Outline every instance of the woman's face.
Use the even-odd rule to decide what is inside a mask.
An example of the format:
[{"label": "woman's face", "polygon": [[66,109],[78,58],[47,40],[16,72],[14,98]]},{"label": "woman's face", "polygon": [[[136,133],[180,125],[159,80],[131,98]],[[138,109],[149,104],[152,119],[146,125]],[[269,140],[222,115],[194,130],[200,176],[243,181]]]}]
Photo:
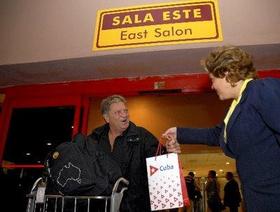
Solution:
[{"label": "woman's face", "polygon": [[218,95],[220,100],[225,100],[235,98],[235,95],[234,90],[232,86],[229,82],[226,81],[225,77],[223,78],[218,78],[214,76],[211,74],[209,74],[209,76],[212,82],[211,89],[215,90],[217,94]]}]

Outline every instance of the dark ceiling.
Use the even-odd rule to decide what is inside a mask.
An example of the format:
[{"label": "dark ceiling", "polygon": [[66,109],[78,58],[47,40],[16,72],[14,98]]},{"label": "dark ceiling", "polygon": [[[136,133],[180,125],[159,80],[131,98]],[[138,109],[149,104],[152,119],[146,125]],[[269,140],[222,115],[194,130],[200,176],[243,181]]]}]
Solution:
[{"label": "dark ceiling", "polygon": [[[200,59],[206,56],[210,49],[208,48],[199,48],[195,49],[188,49],[161,51],[147,52],[127,54],[88,57],[42,62],[20,64],[8,65],[0,65],[0,87],[6,87],[20,85],[77,81],[104,79],[128,77],[150,76],[171,75],[198,73],[205,73],[200,64]],[[280,70],[280,44],[270,44],[266,45],[243,46],[243,48],[253,55],[255,64],[257,70]]]}]

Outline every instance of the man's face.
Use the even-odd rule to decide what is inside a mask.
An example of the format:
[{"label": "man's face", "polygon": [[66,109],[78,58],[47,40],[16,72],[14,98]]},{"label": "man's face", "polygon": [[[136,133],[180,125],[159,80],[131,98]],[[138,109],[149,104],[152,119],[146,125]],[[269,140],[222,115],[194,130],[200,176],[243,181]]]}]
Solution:
[{"label": "man's face", "polygon": [[118,132],[122,133],[123,132],[128,128],[129,124],[129,117],[128,110],[126,106],[123,102],[117,102],[119,103],[115,103],[111,104],[109,112],[104,117],[107,123],[109,123],[111,129]]}]

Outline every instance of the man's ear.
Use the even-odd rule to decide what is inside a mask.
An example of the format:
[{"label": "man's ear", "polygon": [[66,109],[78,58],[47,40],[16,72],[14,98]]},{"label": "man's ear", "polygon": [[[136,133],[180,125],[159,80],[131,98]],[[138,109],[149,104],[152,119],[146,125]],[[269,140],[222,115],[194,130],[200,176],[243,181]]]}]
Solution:
[{"label": "man's ear", "polygon": [[103,117],[106,123],[109,123],[109,118],[108,114],[104,114]]}]

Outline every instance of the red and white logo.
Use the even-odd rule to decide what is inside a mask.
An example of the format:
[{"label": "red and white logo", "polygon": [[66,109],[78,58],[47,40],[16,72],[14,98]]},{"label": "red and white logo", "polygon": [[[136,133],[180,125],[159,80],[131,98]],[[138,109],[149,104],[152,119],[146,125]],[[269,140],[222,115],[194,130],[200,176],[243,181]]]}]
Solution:
[{"label": "red and white logo", "polygon": [[158,168],[155,167],[150,165],[150,176],[152,176],[157,170],[158,172]]}]

